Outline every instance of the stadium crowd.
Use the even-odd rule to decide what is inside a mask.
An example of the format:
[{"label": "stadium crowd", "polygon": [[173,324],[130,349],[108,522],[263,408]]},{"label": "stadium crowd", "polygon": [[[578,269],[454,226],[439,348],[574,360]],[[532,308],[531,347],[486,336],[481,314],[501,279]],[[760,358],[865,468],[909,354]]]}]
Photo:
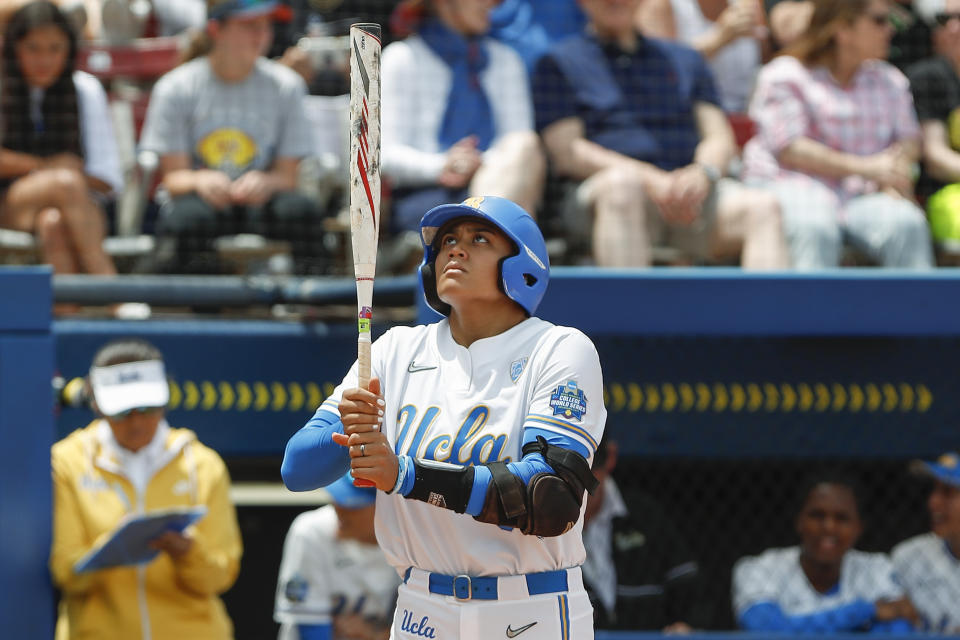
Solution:
[{"label": "stadium crowd", "polygon": [[[555,263],[615,266],[740,264],[747,269],[816,269],[852,263],[923,268],[950,263],[957,232],[959,164],[953,111],[960,102],[960,28],[952,0],[870,1],[638,0],[625,1],[439,0],[370,1],[367,8],[251,0],[156,2],[145,15],[135,2],[65,2],[51,19],[39,16],[41,4],[11,0],[0,7],[5,32],[0,260],[41,259],[60,273],[268,273],[337,274],[347,270],[344,114],[348,50],[343,37],[351,20],[384,21],[383,84],[384,271],[403,272],[416,262],[415,222],[428,206],[483,193],[512,198],[538,217]],[[111,68],[152,38],[179,53],[143,77],[117,76]],[[145,238],[132,253],[103,240],[106,235]],[[117,123],[117,103],[136,106],[133,125]],[[32,253],[17,255],[24,234],[33,234]]]}]

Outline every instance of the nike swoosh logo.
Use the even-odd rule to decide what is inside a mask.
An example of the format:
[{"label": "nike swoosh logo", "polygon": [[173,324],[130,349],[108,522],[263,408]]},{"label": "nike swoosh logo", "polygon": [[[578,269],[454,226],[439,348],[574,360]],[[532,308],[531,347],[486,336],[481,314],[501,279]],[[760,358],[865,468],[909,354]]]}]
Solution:
[{"label": "nike swoosh logo", "polygon": [[514,638],[532,627],[537,624],[537,620],[524,626],[514,629],[509,624],[506,630],[506,636],[509,638]]},{"label": "nike swoosh logo", "polygon": [[423,371],[436,369],[437,367],[436,365],[432,366],[416,365],[415,361],[411,361],[408,366],[408,372],[413,373]]}]

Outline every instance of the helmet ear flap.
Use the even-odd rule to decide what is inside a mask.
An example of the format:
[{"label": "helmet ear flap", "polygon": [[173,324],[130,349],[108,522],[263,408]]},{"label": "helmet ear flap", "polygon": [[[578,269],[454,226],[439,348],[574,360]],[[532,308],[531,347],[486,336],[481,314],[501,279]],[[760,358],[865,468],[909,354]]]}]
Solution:
[{"label": "helmet ear flap", "polygon": [[421,265],[419,272],[425,297],[429,305],[435,310],[445,316],[449,316],[451,311],[451,307],[439,299],[437,291],[433,259]]}]

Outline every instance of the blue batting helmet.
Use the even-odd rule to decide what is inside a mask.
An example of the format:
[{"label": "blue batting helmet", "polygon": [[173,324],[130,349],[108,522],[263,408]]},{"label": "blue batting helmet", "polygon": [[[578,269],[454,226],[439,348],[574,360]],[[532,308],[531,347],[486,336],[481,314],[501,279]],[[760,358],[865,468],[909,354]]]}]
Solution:
[{"label": "blue batting helmet", "polygon": [[345,475],[326,487],[328,493],[333,504],[339,507],[347,509],[359,509],[374,504],[376,499],[376,489],[372,487],[358,487],[354,485],[354,480],[349,470]]},{"label": "blue batting helmet", "polygon": [[549,260],[544,239],[536,221],[521,207],[508,199],[490,196],[468,198],[459,204],[445,204],[433,208],[424,215],[420,224],[420,234],[424,249],[424,259],[419,272],[426,300],[433,309],[446,316],[450,315],[451,307],[438,298],[434,268],[439,248],[433,245],[438,232],[445,223],[459,217],[476,217],[490,222],[498,228],[512,241],[516,248],[515,253],[502,259],[500,263],[499,286],[506,296],[521,306],[528,315],[533,315],[544,295],[549,279]]}]

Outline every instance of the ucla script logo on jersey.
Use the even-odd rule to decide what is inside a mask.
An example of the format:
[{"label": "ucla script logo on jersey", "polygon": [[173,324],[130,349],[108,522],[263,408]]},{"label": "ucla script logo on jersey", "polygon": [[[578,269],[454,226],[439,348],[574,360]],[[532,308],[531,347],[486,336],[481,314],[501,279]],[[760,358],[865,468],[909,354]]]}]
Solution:
[{"label": "ucla script logo on jersey", "polygon": [[576,381],[570,380],[565,385],[561,385],[552,393],[549,405],[553,408],[553,415],[561,415],[567,419],[574,418],[582,421],[583,416],[587,411],[587,400],[584,393],[578,386]]},{"label": "ucla script logo on jersey", "polygon": [[434,406],[429,408],[419,416],[415,406],[409,405],[402,407],[397,418],[399,430],[394,451],[399,455],[405,454],[428,460],[464,465],[480,465],[500,460],[509,436],[504,433],[492,433],[485,431],[490,411],[489,407],[482,405],[473,408],[454,434],[439,432],[428,438],[428,433],[440,414],[440,409]]}]

